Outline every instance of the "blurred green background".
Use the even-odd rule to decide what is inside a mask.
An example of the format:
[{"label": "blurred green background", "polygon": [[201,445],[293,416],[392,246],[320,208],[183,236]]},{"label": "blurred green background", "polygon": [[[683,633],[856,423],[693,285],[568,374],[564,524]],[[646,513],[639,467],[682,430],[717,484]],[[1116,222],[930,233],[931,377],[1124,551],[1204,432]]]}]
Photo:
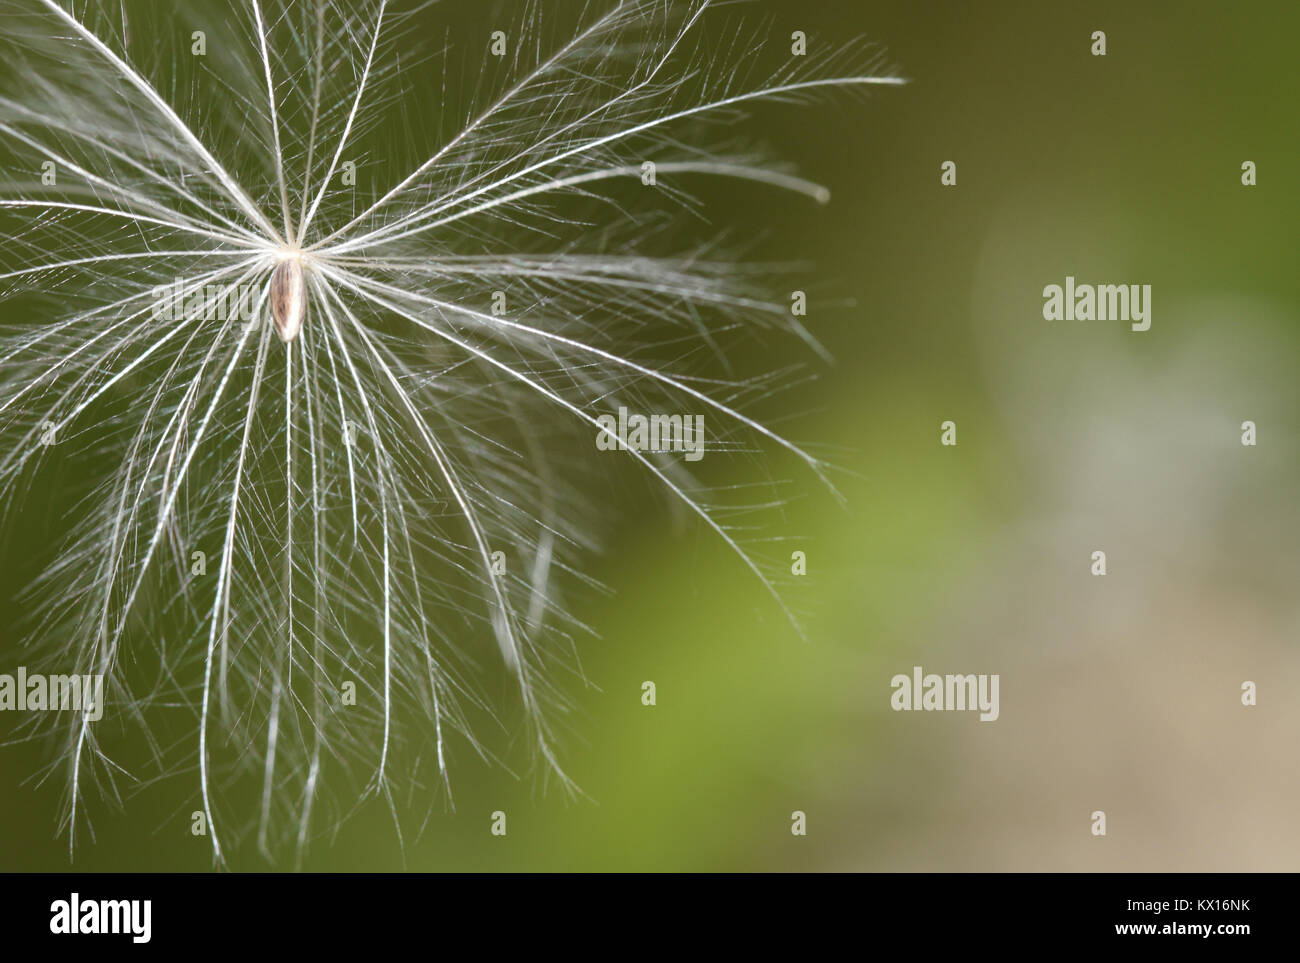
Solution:
[{"label": "blurred green background", "polygon": [[[846,510],[804,474],[784,532],[809,560],[790,601],[808,614],[809,641],[799,641],[725,545],[694,529],[669,537],[660,512],[629,512],[596,572],[614,594],[582,603],[578,616],[602,632],[580,652],[590,687],[574,689],[579,712],[561,756],[587,798],[572,799],[460,753],[452,772],[455,812],[437,806],[419,838],[408,824],[400,845],[386,806],[373,801],[312,848],[307,870],[1295,870],[1300,867],[1300,769],[1294,752],[1300,725],[1297,444],[1300,273],[1297,269],[1297,3],[842,2],[742,4],[731,13],[768,23],[778,46],[797,28],[814,38],[809,57],[860,34],[882,43],[911,85],[811,108],[765,105],[752,123],[778,155],[833,191],[826,208],[747,187],[700,185],[712,219],[743,237],[767,231],[759,255],[812,261],[810,326],[838,359],[796,398],[806,415],[784,431],[835,453]],[[209,843],[188,833],[194,781],[174,780],[94,815],[95,840],[70,861],[56,830],[58,786],[31,784],[47,748],[20,744],[0,750],[0,870],[210,869]],[[1001,674],[1001,720],[981,725],[971,713],[892,713],[889,678],[916,665],[929,671]],[[1153,325],[1143,334],[1117,322],[1044,322],[1041,289],[1071,274],[1081,281],[1152,284]],[[11,537],[3,554],[4,626],[18,624],[12,596],[30,576],[29,548]],[[716,482],[752,480],[752,463],[705,459]],[[231,862],[236,870],[270,867],[249,844]],[[939,423],[956,421],[959,446],[940,447]],[[1240,446],[1240,422],[1258,423],[1258,447]],[[1258,683],[1259,706],[1240,706],[1242,681]],[[1106,31],[1108,56],[1089,55],[1092,31]],[[1090,554],[1106,550],[1110,573],[1092,577]],[[1242,161],[1258,164],[1258,187],[1240,185]],[[508,813],[508,836],[490,835],[492,811]],[[957,187],[940,186],[940,163],[957,163]],[[1108,836],[1090,835],[1092,811],[1107,812]],[[790,834],[793,810],[807,813],[807,837]],[[641,705],[642,681],[657,683],[658,705]]]}]

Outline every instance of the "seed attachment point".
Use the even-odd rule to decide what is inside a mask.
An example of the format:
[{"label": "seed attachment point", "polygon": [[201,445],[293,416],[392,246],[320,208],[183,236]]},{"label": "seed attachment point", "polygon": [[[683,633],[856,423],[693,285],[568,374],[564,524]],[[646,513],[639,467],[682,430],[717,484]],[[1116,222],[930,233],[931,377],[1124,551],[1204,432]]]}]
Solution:
[{"label": "seed attachment point", "polygon": [[279,263],[272,274],[269,295],[273,323],[282,342],[290,343],[297,337],[305,317],[307,298],[304,270],[300,259],[296,256],[286,258]]}]

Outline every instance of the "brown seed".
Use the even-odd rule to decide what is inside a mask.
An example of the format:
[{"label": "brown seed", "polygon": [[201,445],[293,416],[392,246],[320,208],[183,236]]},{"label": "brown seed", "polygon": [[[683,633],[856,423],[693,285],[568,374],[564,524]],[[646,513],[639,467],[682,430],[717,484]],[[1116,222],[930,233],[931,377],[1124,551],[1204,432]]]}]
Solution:
[{"label": "brown seed", "polygon": [[282,342],[289,343],[299,334],[305,315],[307,299],[304,271],[299,258],[291,257],[281,261],[272,274],[270,289],[270,298],[272,317],[277,333]]}]

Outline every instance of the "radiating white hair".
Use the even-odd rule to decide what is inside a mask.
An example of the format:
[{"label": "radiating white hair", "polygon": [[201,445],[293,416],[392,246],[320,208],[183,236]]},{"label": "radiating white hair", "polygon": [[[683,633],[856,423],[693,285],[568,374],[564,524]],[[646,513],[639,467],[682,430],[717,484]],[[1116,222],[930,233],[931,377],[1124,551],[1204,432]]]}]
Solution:
[{"label": "radiating white hair", "polygon": [[[592,474],[625,457],[733,550],[784,610],[754,512],[773,505],[765,488],[711,493],[669,452],[598,453],[599,414],[616,409],[707,414],[710,450],[785,448],[824,480],[826,465],[741,410],[774,390],[783,375],[735,377],[726,346],[738,334],[779,330],[817,344],[765,282],[771,266],[742,264],[721,247],[677,244],[681,218],[707,209],[692,193],[716,175],[828,199],[828,192],[746,148],[737,133],[749,107],[763,100],[806,106],[825,93],[900,83],[862,41],[804,56],[709,4],[645,1],[524,6],[497,38],[461,29],[430,35],[447,4],[256,2],[150,10],[144,21],[118,2],[3,1],[0,167],[33,174],[0,190],[0,282],[13,319],[0,351],[0,479],[11,504],[40,479],[94,476],[67,522],[67,541],[36,588],[37,635],[64,671],[105,675],[108,706],[103,722],[65,718],[69,840],[86,816],[81,800],[91,782],[115,795],[127,770],[105,750],[101,725],[148,744],[164,775],[195,771],[214,856],[252,827],[267,852],[313,834],[313,805],[328,778],[389,794],[399,738],[447,779],[446,740],[453,731],[482,752],[468,718],[499,707],[482,686],[484,644],[494,638],[524,709],[518,714],[545,768],[559,775],[553,728],[578,627],[563,606],[564,588],[584,581],[602,526]],[[187,296],[208,286],[256,285],[255,325],[200,310],[172,320],[156,311],[159,288],[179,284]],[[306,321],[282,343],[266,320],[269,277],[286,260],[302,267]],[[261,781],[258,812],[238,817],[227,791],[242,774]],[[355,705],[339,706],[347,682],[358,690]]]}]

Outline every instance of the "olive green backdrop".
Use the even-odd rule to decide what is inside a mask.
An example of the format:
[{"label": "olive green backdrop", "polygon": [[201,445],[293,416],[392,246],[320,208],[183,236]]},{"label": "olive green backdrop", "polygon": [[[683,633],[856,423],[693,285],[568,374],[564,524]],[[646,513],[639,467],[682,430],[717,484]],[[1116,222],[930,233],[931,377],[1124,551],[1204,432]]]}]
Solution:
[{"label": "olive green backdrop", "polygon": [[[703,531],[671,529],[661,511],[630,510],[595,572],[614,594],[582,602],[579,615],[602,633],[581,649],[589,687],[572,683],[580,713],[560,753],[586,797],[573,800],[458,751],[453,769],[454,813],[438,804],[421,833],[407,820],[401,845],[386,805],[373,801],[312,848],[305,869],[532,870],[1300,869],[1297,536],[1298,203],[1298,7],[1296,3],[758,2],[732,12],[770,18],[774,44],[800,28],[830,44],[862,33],[883,43],[912,84],[811,109],[764,105],[751,128],[834,194],[826,208],[750,186],[700,184],[712,220],[744,237],[767,232],[756,254],[812,262],[810,326],[838,359],[798,392],[786,431],[835,455],[848,508],[787,464],[797,495],[782,532],[809,560],[791,601],[808,615],[808,642],[795,637],[742,566]],[[94,814],[95,837],[71,862],[56,829],[58,786],[31,782],[48,749],[24,744],[0,749],[0,869],[210,869],[209,843],[188,833],[197,781],[176,779]],[[981,725],[971,713],[892,713],[889,679],[914,667],[1001,675],[1001,719]],[[1153,325],[1142,334],[1119,322],[1044,322],[1041,289],[1069,274],[1081,281],[1152,284]],[[16,593],[57,518],[24,520],[4,542],[0,617],[6,653],[18,653]],[[705,458],[711,481],[753,479],[752,462]],[[249,844],[231,862],[237,870],[269,867]],[[939,424],[957,422],[958,446],[940,447]],[[1260,444],[1242,447],[1239,424],[1256,421]],[[1240,185],[1242,161],[1258,164],[1258,187]],[[1089,55],[1092,31],[1106,31],[1108,55]],[[1107,551],[1108,575],[1090,575],[1092,551]],[[508,813],[508,835],[489,834],[492,811]],[[940,186],[940,164],[957,163],[957,187]],[[1244,680],[1258,684],[1258,706],[1239,704]],[[641,705],[642,681],[657,683],[658,705]],[[1093,811],[1107,812],[1107,836],[1090,834]],[[790,833],[794,810],[807,813],[807,836]]]}]

